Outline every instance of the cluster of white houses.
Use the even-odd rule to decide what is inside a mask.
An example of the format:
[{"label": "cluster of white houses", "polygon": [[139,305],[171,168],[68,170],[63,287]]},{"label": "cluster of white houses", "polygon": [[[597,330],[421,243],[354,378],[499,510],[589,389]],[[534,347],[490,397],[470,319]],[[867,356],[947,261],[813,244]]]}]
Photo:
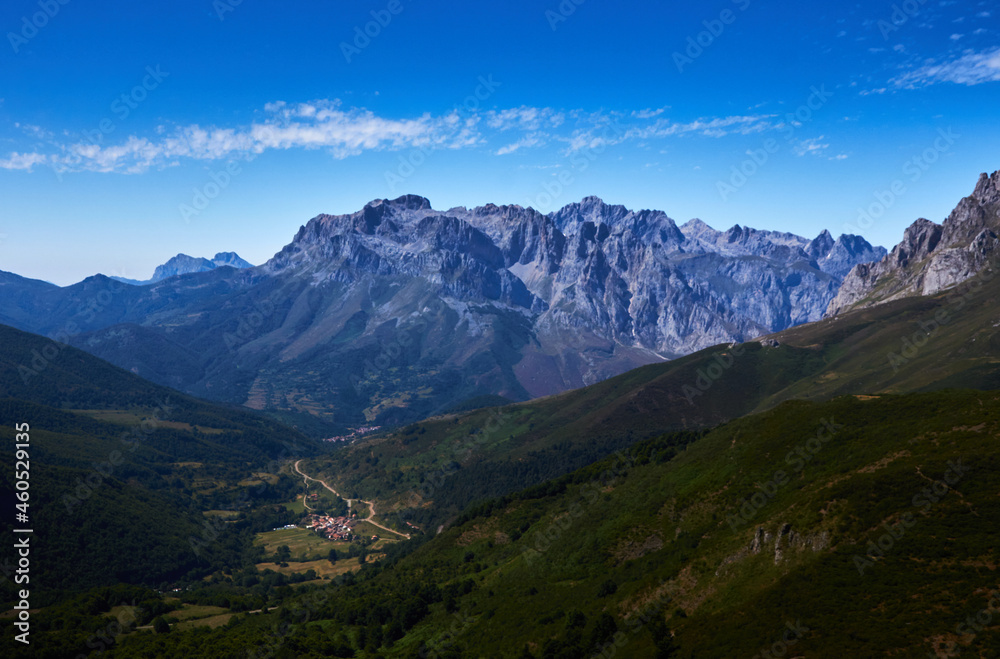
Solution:
[{"label": "cluster of white houses", "polygon": [[354,538],[353,527],[357,522],[355,512],[349,517],[333,517],[324,515],[312,514],[307,515],[305,522],[306,527],[329,540],[340,541],[350,541]]},{"label": "cluster of white houses", "polygon": [[356,429],[351,433],[347,435],[337,436],[323,439],[322,441],[329,442],[343,442],[351,440],[379,430],[382,426],[364,426]]}]

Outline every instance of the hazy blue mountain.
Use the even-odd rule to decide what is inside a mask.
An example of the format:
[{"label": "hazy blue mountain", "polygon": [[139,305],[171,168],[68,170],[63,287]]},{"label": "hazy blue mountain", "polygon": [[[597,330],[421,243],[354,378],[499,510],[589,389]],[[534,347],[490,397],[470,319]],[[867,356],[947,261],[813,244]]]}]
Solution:
[{"label": "hazy blue mountain", "polygon": [[135,285],[148,285],[173,276],[210,271],[218,267],[227,266],[239,269],[250,268],[254,266],[240,257],[234,252],[219,252],[211,259],[189,256],[185,254],[179,254],[156,268],[152,277],[147,280],[136,280],[114,276],[110,278],[125,283]]}]

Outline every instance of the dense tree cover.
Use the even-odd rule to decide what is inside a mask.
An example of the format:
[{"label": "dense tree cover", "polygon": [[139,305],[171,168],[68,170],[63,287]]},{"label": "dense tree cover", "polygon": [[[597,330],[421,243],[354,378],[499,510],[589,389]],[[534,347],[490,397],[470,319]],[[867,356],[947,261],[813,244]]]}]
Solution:
[{"label": "dense tree cover", "polygon": [[[788,656],[926,655],[932,638],[961,640],[963,650],[981,653],[1000,646],[996,625],[985,625],[971,637],[954,635],[955,625],[986,608],[995,582],[995,530],[1000,524],[1000,460],[994,439],[1000,431],[1000,394],[957,391],[863,399],[848,397],[821,404],[796,402],[701,433],[663,435],[548,482],[471,506],[441,533],[394,544],[354,572],[320,583],[253,567],[263,556],[247,547],[254,529],[266,529],[285,518],[279,508],[263,504],[237,518],[232,555],[222,557],[208,580],[186,581],[177,597],[184,603],[226,607],[235,614],[225,626],[157,633],[136,622],[105,645],[109,657],[226,656],[333,657],[495,656],[543,658],[609,656],[692,657],[752,656],[781,642]],[[63,656],[80,651],[110,624],[110,610],[125,600],[142,602],[142,622],[172,618],[170,598],[147,590],[98,589],[38,614],[39,632],[33,656]],[[958,464],[969,467],[960,478],[935,496],[933,486]],[[907,512],[917,521],[901,531],[899,524]],[[929,487],[937,500],[915,500]],[[10,636],[9,622],[0,622],[0,633]]]},{"label": "dense tree cover", "polygon": [[[269,421],[255,419],[248,425],[242,425],[243,412],[229,419],[234,429],[210,434],[170,426],[163,417],[172,419],[173,409],[121,411],[132,422],[123,425],[20,400],[0,399],[0,440],[12,445],[15,434],[14,423],[30,424],[30,481],[28,515],[34,530],[33,604],[50,604],[65,593],[116,583],[156,585],[240,563],[254,534],[273,524],[291,521],[287,511],[270,515],[260,510],[263,504],[288,501],[298,490],[296,479],[276,473],[284,463],[283,437],[269,435]],[[0,451],[0,488],[11,500],[2,513],[13,516],[14,452]],[[221,524],[203,516],[204,510],[227,509],[242,513],[235,519]],[[3,567],[0,594],[5,602],[12,602],[15,592],[7,565]],[[13,546],[12,524],[6,523],[0,531],[0,544]],[[241,485],[250,473],[274,471],[252,486]],[[309,441],[286,430],[304,452],[315,450]]]},{"label": "dense tree cover", "polygon": [[[475,505],[442,533],[392,545],[383,558],[320,586],[305,582],[294,588],[282,577],[245,568],[220,572],[183,598],[205,603],[227,603],[244,611],[222,628],[158,633],[140,631],[119,635],[108,656],[221,656],[338,657],[491,656],[544,658],[610,656],[691,657],[753,656],[778,644],[788,656],[927,655],[931,638],[961,639],[963,650],[983,652],[1000,645],[995,625],[985,625],[972,636],[953,636],[956,625],[985,608],[995,584],[995,529],[1000,523],[1000,461],[994,439],[1000,428],[1000,396],[981,392],[940,392],[865,400],[849,397],[822,404],[795,402],[699,435],[658,437],[548,483]],[[960,462],[970,471],[934,504],[914,503],[914,497]],[[870,541],[877,541],[909,511],[919,520],[879,553],[870,553]],[[757,490],[773,492],[745,523],[732,521]],[[775,490],[764,486],[782,467],[796,476]],[[750,551],[759,526],[766,534],[760,553]],[[800,470],[793,464],[800,448],[810,457]],[[827,442],[815,440],[823,424],[833,429]],[[784,553],[776,559],[776,537],[784,533]],[[871,559],[861,575],[856,564],[858,556]],[[265,605],[279,607],[266,614],[250,613]],[[44,642],[63,643],[58,631]]]}]

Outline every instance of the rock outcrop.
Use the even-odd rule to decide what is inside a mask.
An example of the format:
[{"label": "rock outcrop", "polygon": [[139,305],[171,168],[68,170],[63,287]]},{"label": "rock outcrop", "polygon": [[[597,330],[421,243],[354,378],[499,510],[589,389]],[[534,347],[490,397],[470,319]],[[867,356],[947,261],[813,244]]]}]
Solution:
[{"label": "rock outcrop", "polygon": [[951,287],[975,275],[993,259],[1000,242],[1000,170],[991,175],[982,174],[972,194],[961,200],[941,226],[922,217],[905,230],[903,240],[883,259],[874,263],[856,265],[847,275],[837,294],[829,304],[826,315],[834,315],[850,309],[863,308],[900,298],[918,295],[930,295]]}]

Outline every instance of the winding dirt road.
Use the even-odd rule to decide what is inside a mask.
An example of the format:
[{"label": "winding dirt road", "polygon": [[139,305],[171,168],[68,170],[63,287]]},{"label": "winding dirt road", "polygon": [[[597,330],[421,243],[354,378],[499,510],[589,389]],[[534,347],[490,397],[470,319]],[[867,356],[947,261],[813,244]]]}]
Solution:
[{"label": "winding dirt road", "polygon": [[[411,535],[400,532],[385,526],[375,521],[376,510],[373,502],[359,499],[352,499],[344,497],[340,494],[324,481],[310,476],[300,469],[300,464],[303,460],[299,460],[293,464],[296,472],[303,476],[304,483],[308,484],[309,481],[314,481],[319,483],[329,491],[338,497],[347,501],[349,509],[354,501],[366,504],[369,508],[369,516],[361,520],[369,523],[379,528],[402,537],[409,539]],[[304,500],[304,505],[307,509],[312,510]]]}]

